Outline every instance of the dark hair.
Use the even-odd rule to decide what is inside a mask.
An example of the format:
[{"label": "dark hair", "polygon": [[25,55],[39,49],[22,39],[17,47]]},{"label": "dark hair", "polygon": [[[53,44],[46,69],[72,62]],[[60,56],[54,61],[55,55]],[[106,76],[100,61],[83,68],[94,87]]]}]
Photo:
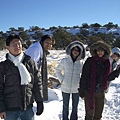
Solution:
[{"label": "dark hair", "polygon": [[41,45],[46,39],[49,39],[53,41],[53,45],[55,42],[56,41],[52,38],[53,37],[49,35],[46,35],[42,36],[42,37],[40,41]]},{"label": "dark hair", "polygon": [[80,50],[79,46],[75,46],[70,50],[72,51],[76,48],[77,48],[79,53],[81,52],[81,48]]},{"label": "dark hair", "polygon": [[99,47],[95,50],[98,51],[107,51],[104,49],[105,48]]},{"label": "dark hair", "polygon": [[22,38],[18,35],[14,34],[10,34],[6,39],[6,46],[9,46],[12,40],[15,39],[19,39],[22,43]]}]

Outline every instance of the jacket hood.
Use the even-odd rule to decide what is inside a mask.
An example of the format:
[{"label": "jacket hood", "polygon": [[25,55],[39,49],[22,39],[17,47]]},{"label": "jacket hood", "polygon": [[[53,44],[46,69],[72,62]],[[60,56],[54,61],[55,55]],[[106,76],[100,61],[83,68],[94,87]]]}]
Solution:
[{"label": "jacket hood", "polygon": [[106,43],[102,41],[98,41],[94,43],[93,43],[90,48],[90,52],[92,56],[96,56],[97,55],[96,50],[99,48],[101,48],[105,50],[105,55],[103,57],[104,59],[108,59],[110,57],[111,53],[111,47]]},{"label": "jacket hood", "polygon": [[66,54],[69,55],[71,54],[71,49],[76,46],[78,46],[80,48],[81,52],[79,56],[78,55],[78,59],[80,59],[80,60],[85,58],[86,51],[85,50],[84,44],[79,41],[74,41],[70,43],[66,48]]},{"label": "jacket hood", "polygon": [[112,54],[116,53],[120,55],[120,48],[116,47],[112,49]]}]

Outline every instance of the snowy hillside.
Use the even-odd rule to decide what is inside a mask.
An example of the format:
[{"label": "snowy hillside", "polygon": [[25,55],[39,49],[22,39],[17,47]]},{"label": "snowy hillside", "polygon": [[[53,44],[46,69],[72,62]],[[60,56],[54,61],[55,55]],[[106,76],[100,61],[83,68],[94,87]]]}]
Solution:
[{"label": "snowy hillside", "polygon": [[[79,28],[69,28],[71,29],[66,28],[65,30],[70,33],[74,35],[78,33],[80,33],[80,31],[84,30],[89,32],[89,35],[95,33],[95,34],[100,33],[108,34],[112,33],[113,34],[117,37],[120,37],[120,28],[112,28],[108,30],[106,27],[97,27],[99,28],[95,27],[85,28],[81,28],[77,27]],[[36,31],[28,31],[27,34],[31,36],[35,34],[37,31],[38,33],[41,32],[43,34],[48,34],[53,35],[54,31],[55,30],[39,30],[41,31],[38,30]]]}]

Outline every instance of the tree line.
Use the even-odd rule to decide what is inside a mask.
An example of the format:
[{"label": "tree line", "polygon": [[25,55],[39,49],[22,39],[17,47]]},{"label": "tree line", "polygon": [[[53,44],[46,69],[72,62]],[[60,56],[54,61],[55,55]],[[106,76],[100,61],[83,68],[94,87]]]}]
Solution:
[{"label": "tree line", "polygon": [[[96,23],[89,25],[87,23],[83,23],[82,26],[78,26],[68,27],[67,26],[63,27],[60,26],[56,27],[55,26],[48,28],[50,29],[41,28],[37,26],[33,26],[28,30],[24,30],[24,27],[18,27],[18,29],[16,29],[13,27],[9,28],[9,31],[5,31],[7,32],[5,33],[1,31],[0,34],[0,49],[4,48],[5,44],[5,40],[8,35],[12,33],[14,33],[18,34],[22,37],[23,41],[23,45],[26,49],[27,48],[33,43],[33,39],[35,41],[41,40],[40,39],[44,34],[42,33],[46,32],[46,33],[51,31],[51,33],[53,37],[54,40],[55,38],[55,45],[52,47],[55,49],[65,49],[66,46],[71,42],[75,40],[81,41],[83,43],[88,45],[88,47],[93,43],[99,40],[100,40],[104,41],[110,45],[112,46],[110,47],[115,47],[115,46],[120,48],[120,37],[118,33],[115,34],[111,33],[107,34],[99,32],[96,33],[97,30],[101,27],[103,27],[107,29],[108,30],[115,28],[119,28],[120,27],[116,24],[112,24],[114,23],[110,22],[107,24],[103,25],[103,26],[97,23]],[[70,30],[78,28],[77,29],[79,28],[79,32],[78,32],[75,34],[71,33],[67,31],[68,29]],[[88,30],[88,28],[94,28],[94,30],[91,34]],[[118,37],[115,36],[118,35]]]}]

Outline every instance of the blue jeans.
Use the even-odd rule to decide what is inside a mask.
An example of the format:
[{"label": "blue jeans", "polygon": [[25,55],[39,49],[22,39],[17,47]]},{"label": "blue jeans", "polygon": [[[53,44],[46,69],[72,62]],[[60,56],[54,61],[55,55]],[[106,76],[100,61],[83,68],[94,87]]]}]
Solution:
[{"label": "blue jeans", "polygon": [[23,110],[14,111],[7,111],[6,114],[6,119],[4,120],[34,120],[34,113],[32,108],[22,111]]},{"label": "blue jeans", "polygon": [[[72,111],[70,116],[70,120],[77,120],[78,118],[77,112],[78,110],[79,96],[79,94],[77,93],[72,93]],[[63,120],[69,120],[68,115],[69,117],[69,107],[70,93],[66,93],[62,92],[63,100]]]}]

